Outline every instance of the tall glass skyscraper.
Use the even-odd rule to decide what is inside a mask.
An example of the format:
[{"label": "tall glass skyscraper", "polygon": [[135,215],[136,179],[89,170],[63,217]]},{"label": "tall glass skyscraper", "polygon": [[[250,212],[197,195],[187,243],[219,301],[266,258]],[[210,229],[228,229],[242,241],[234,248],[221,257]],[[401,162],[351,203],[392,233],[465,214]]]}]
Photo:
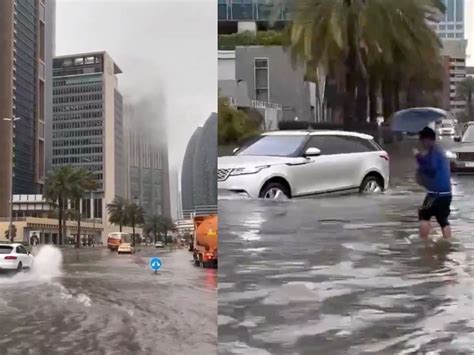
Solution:
[{"label": "tall glass skyscraper", "polygon": [[439,22],[435,28],[440,38],[455,39],[464,39],[464,0],[443,0],[446,6],[446,10],[445,14],[441,15]]}]

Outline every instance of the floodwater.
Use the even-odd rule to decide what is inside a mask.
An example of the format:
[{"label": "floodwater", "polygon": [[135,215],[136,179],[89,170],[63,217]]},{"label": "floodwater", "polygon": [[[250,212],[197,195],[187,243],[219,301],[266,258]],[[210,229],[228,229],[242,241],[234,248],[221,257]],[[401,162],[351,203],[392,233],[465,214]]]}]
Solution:
[{"label": "floodwater", "polygon": [[[118,354],[215,354],[217,343],[217,277],[216,270],[195,268],[191,262],[192,256],[187,250],[165,251],[144,248],[134,255],[118,255],[102,248],[60,251],[49,245],[38,251],[33,270],[14,276],[0,276],[0,354]],[[148,262],[153,255],[162,259],[162,269],[153,275]]]},{"label": "floodwater", "polygon": [[[454,239],[450,245],[442,242],[425,244],[417,238],[417,209],[424,197],[423,191],[415,186],[412,159],[407,157],[407,147],[396,147],[392,152],[392,188],[384,195],[365,197],[354,195],[273,203],[254,200],[221,199],[219,207],[220,224],[219,307],[219,354],[230,354],[470,354],[474,354],[474,198],[474,177],[453,177],[454,193],[452,220]],[[440,231],[436,228],[434,238],[440,238]]]}]

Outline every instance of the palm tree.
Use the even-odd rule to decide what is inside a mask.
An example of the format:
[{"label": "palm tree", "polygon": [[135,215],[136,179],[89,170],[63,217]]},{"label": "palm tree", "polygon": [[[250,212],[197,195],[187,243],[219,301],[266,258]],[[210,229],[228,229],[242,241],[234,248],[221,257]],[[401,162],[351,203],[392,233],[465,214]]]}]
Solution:
[{"label": "palm tree", "polygon": [[59,237],[58,244],[63,244],[64,240],[65,218],[64,212],[65,212],[68,199],[73,198],[76,192],[79,188],[82,182],[81,181],[82,175],[77,173],[77,169],[72,166],[64,165],[55,169],[46,177],[44,197],[51,203],[56,205],[59,213],[58,224],[58,233]]},{"label": "palm tree", "polygon": [[125,211],[129,224],[132,228],[132,246],[135,246],[135,230],[136,226],[144,223],[145,221],[143,208],[136,203],[132,202],[128,202],[125,207]]},{"label": "palm tree", "polygon": [[156,215],[149,216],[146,220],[145,229],[147,233],[152,233],[153,235],[153,243],[155,244],[157,241],[158,234],[160,233],[161,220],[161,216],[154,214]]},{"label": "palm tree", "polygon": [[168,232],[174,229],[175,226],[172,220],[169,218],[162,216],[160,216],[160,224],[159,222],[160,234],[161,234],[165,235],[164,236],[166,246],[168,243]]},{"label": "palm tree", "polygon": [[127,213],[126,208],[128,204],[128,201],[122,197],[116,196],[112,202],[107,205],[107,210],[109,214],[109,222],[116,225],[119,225],[119,231],[122,232],[122,227],[128,224],[128,217]]},{"label": "palm tree", "polygon": [[72,197],[75,202],[76,211],[75,216],[78,223],[77,226],[77,230],[76,247],[79,248],[80,246],[81,226],[81,222],[82,212],[80,209],[80,201],[84,196],[88,192],[93,191],[97,189],[97,182],[94,177],[92,173],[88,170],[83,168],[77,168],[76,171],[78,184],[74,188],[72,192],[73,196]]},{"label": "palm tree", "polygon": [[458,84],[457,89],[456,87],[457,96],[462,98],[466,100],[467,102],[467,114],[468,116],[467,121],[472,120],[474,119],[473,112],[473,106],[474,84],[474,78],[470,77],[467,77]]},{"label": "palm tree", "polygon": [[[440,0],[345,0],[341,1],[327,0],[299,0],[295,7],[293,20],[288,30],[288,42],[293,58],[306,64],[315,65],[330,73],[341,73],[345,88],[343,104],[344,123],[347,127],[356,121],[356,100],[367,103],[367,96],[374,98],[373,92],[382,89],[387,113],[398,104],[397,96],[400,84],[399,77],[409,65],[407,61],[399,62],[400,58],[416,59],[418,63],[417,68],[421,64],[425,65],[424,61],[435,57],[439,50],[439,43],[433,30],[429,27],[427,20],[444,7]],[[358,120],[366,120],[365,110],[359,110],[359,115]],[[369,81],[373,84],[369,88]]]}]

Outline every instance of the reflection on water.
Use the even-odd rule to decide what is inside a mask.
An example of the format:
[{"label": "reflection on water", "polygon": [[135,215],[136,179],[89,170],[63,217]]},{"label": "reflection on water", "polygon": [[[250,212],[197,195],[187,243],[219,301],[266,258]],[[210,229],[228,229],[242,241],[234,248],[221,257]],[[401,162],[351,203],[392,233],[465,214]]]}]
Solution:
[{"label": "reflection on water", "polygon": [[428,243],[419,240],[417,233],[417,209],[423,199],[423,194],[408,176],[393,180],[395,185],[386,195],[369,197],[352,196],[273,203],[258,201],[224,199],[219,202],[221,262],[219,272],[219,349],[221,354],[435,354],[471,354],[474,346],[473,254],[474,200],[469,196],[474,190],[474,177],[455,178],[452,224],[455,238],[450,244],[439,241],[440,231],[436,228],[434,240]]}]

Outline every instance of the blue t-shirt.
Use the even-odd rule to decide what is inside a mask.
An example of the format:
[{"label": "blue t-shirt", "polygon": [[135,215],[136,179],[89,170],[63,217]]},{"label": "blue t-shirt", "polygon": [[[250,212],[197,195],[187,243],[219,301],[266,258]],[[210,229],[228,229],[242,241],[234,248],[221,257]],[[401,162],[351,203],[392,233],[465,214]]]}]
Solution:
[{"label": "blue t-shirt", "polygon": [[428,194],[433,195],[451,195],[451,183],[450,164],[444,151],[439,146],[434,146],[426,155],[418,154],[416,157],[419,168],[419,173],[423,176],[424,186],[427,190]]}]

